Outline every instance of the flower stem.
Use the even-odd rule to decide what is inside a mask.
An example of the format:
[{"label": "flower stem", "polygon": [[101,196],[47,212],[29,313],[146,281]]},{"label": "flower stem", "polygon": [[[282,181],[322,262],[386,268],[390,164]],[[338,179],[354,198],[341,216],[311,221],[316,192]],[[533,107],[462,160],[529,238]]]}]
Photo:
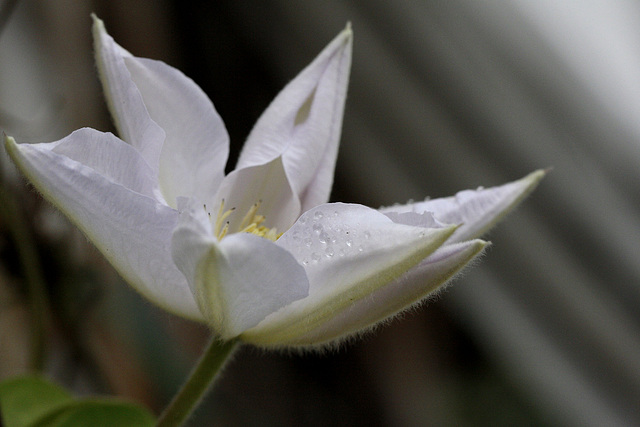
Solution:
[{"label": "flower stem", "polygon": [[182,425],[195,409],[205,395],[216,381],[222,369],[231,356],[238,347],[238,340],[234,340],[222,342],[214,336],[189,377],[170,403],[160,416],[156,427],[172,427]]}]

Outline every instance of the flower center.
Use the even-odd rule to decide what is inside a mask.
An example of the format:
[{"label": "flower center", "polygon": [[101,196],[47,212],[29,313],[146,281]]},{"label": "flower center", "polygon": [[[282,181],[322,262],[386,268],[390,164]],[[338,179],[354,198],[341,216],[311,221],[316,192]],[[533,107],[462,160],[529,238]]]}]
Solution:
[{"label": "flower center", "polygon": [[227,234],[241,232],[250,233],[267,239],[275,242],[283,233],[278,233],[276,228],[269,228],[261,224],[266,220],[265,216],[258,214],[261,201],[254,203],[248,210],[241,221],[238,227],[234,230],[230,230],[230,223],[229,219],[231,215],[235,214],[236,209],[235,207],[225,210],[225,202],[223,198],[220,205],[213,228],[214,235],[221,241]]}]

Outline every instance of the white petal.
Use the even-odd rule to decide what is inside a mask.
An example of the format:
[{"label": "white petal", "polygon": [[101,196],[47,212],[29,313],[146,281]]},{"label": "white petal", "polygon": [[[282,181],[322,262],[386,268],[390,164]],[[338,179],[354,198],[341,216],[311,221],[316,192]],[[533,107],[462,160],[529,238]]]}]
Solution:
[{"label": "white petal", "polygon": [[223,122],[208,97],[194,82],[179,71],[159,61],[129,57],[124,60],[133,81],[142,95],[146,107],[151,117],[164,131],[166,135],[160,158],[159,181],[163,194],[170,205],[175,206],[177,196],[196,197],[206,203],[212,203],[212,199],[223,177],[229,149],[229,138]]},{"label": "white petal", "polygon": [[291,252],[305,268],[310,285],[309,297],[296,302],[269,316],[256,327],[244,333],[242,339],[249,342],[265,345],[287,344],[315,329],[359,300],[367,298],[378,289],[396,280],[438,248],[455,231],[455,226],[437,229],[428,229],[397,224],[375,210],[360,205],[326,204],[306,212],[291,229],[284,234],[276,243]]},{"label": "white petal", "polygon": [[246,233],[240,233],[227,236],[220,243],[209,234],[203,232],[202,220],[195,217],[184,211],[173,238],[173,256],[176,264],[183,272],[195,293],[200,308],[212,328],[224,339],[231,339],[257,324],[268,315],[298,299],[307,296],[309,286],[304,269],[299,265],[290,253],[266,239]]},{"label": "white petal", "polygon": [[457,273],[474,259],[482,253],[488,243],[481,240],[474,240],[456,244],[443,246],[399,279],[379,289],[366,298],[357,301],[314,330],[288,343],[288,345],[299,346],[317,345],[323,343],[329,343],[368,330],[386,319],[390,318],[420,302],[449,282]]},{"label": "white petal", "polygon": [[[434,217],[433,212],[421,212],[423,213],[411,212],[385,212],[384,214],[394,222],[396,223],[421,227],[434,228],[441,228],[452,224],[448,224],[441,221]],[[459,225],[458,223],[453,225]]]},{"label": "white petal", "polygon": [[[203,320],[184,277],[172,261],[170,249],[171,234],[177,223],[177,212],[149,197],[126,188],[120,183],[112,181],[92,168],[81,164],[64,155],[53,152],[58,146],[49,144],[16,144],[12,138],[7,138],[5,144],[8,152],[20,170],[38,190],[80,228],[127,281],[143,295],[164,309],[194,320]],[[114,155],[110,148],[105,148],[101,153],[109,152],[109,156]],[[105,136],[105,141],[109,141],[111,137]],[[113,157],[114,161],[122,158]]]},{"label": "white petal", "polygon": [[94,46],[98,71],[104,90],[107,103],[121,138],[138,149],[156,174],[158,171],[160,155],[165,136],[164,131],[150,117],[141,94],[132,80],[129,72],[124,62],[124,57],[131,57],[130,53],[115,43],[112,37],[107,34],[103,22],[93,15],[94,23],[93,28]]},{"label": "white petal", "polygon": [[[500,186],[484,189],[462,191],[451,197],[435,199],[411,204],[391,206],[379,210],[386,214],[393,213],[414,212],[419,213],[432,212],[437,220],[450,224],[461,224],[449,241],[449,243],[459,242],[478,237],[487,231],[523,200],[535,188],[547,172],[538,170],[519,180]],[[404,224],[401,217],[394,217],[394,221],[399,221]]]},{"label": "white petal", "polygon": [[212,215],[218,212],[220,201],[224,199],[225,209],[234,208],[234,214],[228,217],[230,233],[239,231],[239,226],[248,210],[256,203],[261,203],[257,213],[266,217],[265,226],[271,228],[276,228],[281,231],[287,230],[300,215],[300,203],[293,191],[286,176],[281,156],[263,165],[234,170],[223,180],[211,212]]},{"label": "white petal", "polygon": [[112,182],[119,184],[133,191],[153,198],[157,195],[155,178],[152,170],[135,148],[110,133],[104,133],[88,128],[83,128],[56,142],[20,146],[27,150],[51,151],[69,158],[92,169]]},{"label": "white petal", "polygon": [[239,159],[237,169],[265,163],[280,155],[284,158],[285,169],[295,191],[301,200],[304,211],[327,201],[331,189],[340,135],[351,60],[352,34],[350,27],[346,27],[320,54],[317,58],[281,91],[260,118],[249,136]]}]

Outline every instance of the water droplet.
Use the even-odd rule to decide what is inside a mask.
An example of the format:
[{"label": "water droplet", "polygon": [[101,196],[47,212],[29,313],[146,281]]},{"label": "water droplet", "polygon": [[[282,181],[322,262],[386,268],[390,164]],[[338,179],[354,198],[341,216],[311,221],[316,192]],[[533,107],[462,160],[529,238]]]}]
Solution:
[{"label": "water droplet", "polygon": [[362,245],[360,245],[359,247],[358,245],[358,250],[359,252],[363,252],[364,250],[364,249]]},{"label": "water droplet", "polygon": [[303,259],[303,265],[308,265],[309,263],[309,261],[305,259],[304,261]]},{"label": "water droplet", "polygon": [[299,230],[298,232],[297,230],[292,233],[292,239],[295,241],[299,241],[300,239],[300,235]]},{"label": "water droplet", "polygon": [[322,219],[324,215],[322,211],[316,211],[314,215],[314,218],[317,220]]},{"label": "water droplet", "polygon": [[348,238],[345,242],[348,247],[351,247],[352,245],[352,241],[349,239]]},{"label": "water droplet", "polygon": [[311,247],[312,243],[313,243],[311,238],[308,237],[304,239],[304,243],[307,247]]},{"label": "water droplet", "polygon": [[363,233],[365,239],[369,239],[371,237],[371,233],[369,231],[365,231],[364,234]]},{"label": "water droplet", "polygon": [[319,233],[323,230],[323,226],[321,224],[317,224],[317,223],[313,225],[312,228],[316,234],[321,234]]},{"label": "water droplet", "polygon": [[327,247],[325,251],[325,256],[331,258],[329,257],[333,257],[334,253],[334,252],[333,248],[329,247]]},{"label": "water droplet", "polygon": [[311,255],[311,259],[312,257],[313,261],[318,262],[321,258],[320,254],[319,254],[315,252],[314,251]]},{"label": "water droplet", "polygon": [[327,242],[330,238],[328,234],[324,231],[320,233],[319,238],[320,243],[327,243]]},{"label": "water droplet", "polygon": [[339,256],[344,257],[346,253],[344,249],[340,249],[339,252]]}]

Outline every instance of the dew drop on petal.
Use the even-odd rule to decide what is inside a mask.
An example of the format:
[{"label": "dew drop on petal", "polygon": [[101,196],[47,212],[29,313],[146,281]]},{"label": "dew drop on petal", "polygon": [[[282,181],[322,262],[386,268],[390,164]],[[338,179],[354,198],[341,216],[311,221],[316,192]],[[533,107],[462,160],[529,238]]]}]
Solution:
[{"label": "dew drop on petal", "polygon": [[320,243],[326,244],[330,239],[330,237],[326,232],[322,231],[319,236],[319,239]]},{"label": "dew drop on petal", "polygon": [[323,229],[322,225],[317,223],[312,226],[313,231],[317,234],[321,234],[320,233]]},{"label": "dew drop on petal", "polygon": [[307,247],[311,247],[313,242],[311,238],[308,237],[304,239],[304,243]]},{"label": "dew drop on petal", "polygon": [[365,231],[363,235],[365,239],[369,239],[371,237],[371,233],[369,231]]},{"label": "dew drop on petal", "polygon": [[316,262],[318,262],[321,258],[320,254],[313,252],[311,255],[312,260]]},{"label": "dew drop on petal", "polygon": [[332,247],[327,247],[325,251],[325,256],[331,258],[329,257],[333,257],[334,253],[334,251]]},{"label": "dew drop on petal", "polygon": [[345,244],[349,247],[353,246],[352,245],[352,241],[349,239],[348,238],[345,242]]},{"label": "dew drop on petal", "polygon": [[322,219],[324,215],[322,211],[316,211],[314,215],[314,217],[317,221],[318,220]]}]

